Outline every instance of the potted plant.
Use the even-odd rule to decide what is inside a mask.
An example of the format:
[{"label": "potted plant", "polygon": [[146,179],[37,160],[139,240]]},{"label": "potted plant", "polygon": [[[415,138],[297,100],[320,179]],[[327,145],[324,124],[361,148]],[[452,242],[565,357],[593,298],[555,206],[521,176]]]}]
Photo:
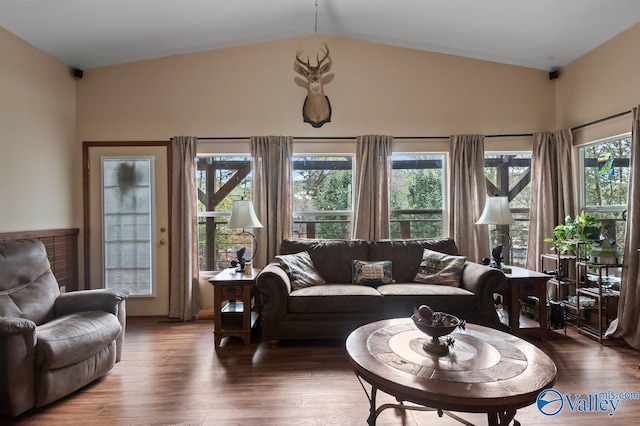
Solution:
[{"label": "potted plant", "polygon": [[583,211],[574,221],[577,225],[581,234],[583,234],[586,241],[596,241],[600,239],[602,225],[600,220],[594,216],[586,215]]},{"label": "potted plant", "polygon": [[574,220],[569,215],[565,219],[565,223],[557,225],[554,229],[554,237],[545,238],[544,241],[553,244],[552,250],[557,250],[559,254],[576,253],[578,243],[583,243],[581,252],[581,256],[588,256],[592,248],[592,242],[599,240],[600,236],[601,222],[596,217],[585,214],[583,210]]}]

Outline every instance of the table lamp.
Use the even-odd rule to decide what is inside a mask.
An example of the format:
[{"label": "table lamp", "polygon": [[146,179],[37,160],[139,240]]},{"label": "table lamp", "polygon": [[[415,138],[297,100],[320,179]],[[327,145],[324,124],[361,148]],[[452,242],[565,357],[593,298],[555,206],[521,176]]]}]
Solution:
[{"label": "table lamp", "polygon": [[[510,225],[515,223],[510,210],[508,197],[491,196],[487,197],[485,206],[480,218],[476,223],[478,225]],[[494,266],[501,269],[503,257],[502,254],[503,245],[499,245],[496,247],[492,248],[492,256],[494,260]],[[507,237],[508,243],[506,251],[510,250],[511,238],[508,232],[497,228],[496,231],[500,231]]]},{"label": "table lamp", "polygon": [[247,248],[243,247],[236,252],[238,260],[231,263],[233,267],[238,266],[235,272],[245,272],[245,265],[253,259],[257,250],[257,241],[255,236],[251,232],[245,231],[245,228],[262,228],[263,226],[256,216],[253,206],[252,201],[242,199],[233,201],[231,216],[225,228],[228,229],[235,229],[242,228],[242,232],[237,235],[248,235],[252,237],[253,241],[253,251],[251,256],[248,260],[243,257]]}]

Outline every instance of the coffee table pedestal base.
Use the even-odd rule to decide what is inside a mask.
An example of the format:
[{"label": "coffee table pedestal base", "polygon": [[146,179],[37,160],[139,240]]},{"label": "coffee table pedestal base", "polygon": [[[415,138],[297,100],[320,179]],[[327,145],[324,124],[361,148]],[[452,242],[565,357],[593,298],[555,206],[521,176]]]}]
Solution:
[{"label": "coffee table pedestal base", "polygon": [[[368,392],[365,385],[366,380],[356,371],[355,373],[370,403],[370,414],[367,420],[368,426],[375,426],[378,416],[386,409],[391,408],[403,410],[420,411],[436,411],[439,417],[445,415],[456,420],[465,425],[470,426],[474,426],[474,424],[467,421],[461,417],[449,411],[420,405],[408,404],[400,400],[398,404],[383,404],[378,407],[376,405],[376,397],[378,389],[374,386],[369,384],[371,388]],[[520,423],[515,419],[516,409],[500,412],[487,412],[488,426],[507,426],[513,421],[513,426],[520,426]]]}]

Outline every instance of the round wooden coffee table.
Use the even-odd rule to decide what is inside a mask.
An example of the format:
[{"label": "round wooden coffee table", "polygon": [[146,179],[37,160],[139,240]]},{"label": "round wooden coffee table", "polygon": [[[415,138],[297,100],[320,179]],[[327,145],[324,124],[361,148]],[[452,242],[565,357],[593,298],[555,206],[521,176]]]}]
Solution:
[{"label": "round wooden coffee table", "polygon": [[[370,404],[369,425],[375,425],[378,414],[388,408],[395,408],[415,410],[437,410],[440,416],[444,413],[458,420],[465,421],[449,411],[462,412],[487,413],[489,425],[507,425],[513,420],[517,409],[533,404],[542,390],[552,387],[555,381],[557,369],[553,361],[544,353],[533,345],[515,336],[483,326],[467,324],[465,330],[458,329],[451,335],[455,341],[448,354],[440,357],[426,353],[422,345],[431,338],[417,329],[410,318],[379,321],[362,326],[351,333],[346,342],[347,352],[356,374],[367,394]],[[377,389],[395,397],[399,404],[386,404],[376,407],[376,395]],[[371,386],[369,392],[364,382]]]}]

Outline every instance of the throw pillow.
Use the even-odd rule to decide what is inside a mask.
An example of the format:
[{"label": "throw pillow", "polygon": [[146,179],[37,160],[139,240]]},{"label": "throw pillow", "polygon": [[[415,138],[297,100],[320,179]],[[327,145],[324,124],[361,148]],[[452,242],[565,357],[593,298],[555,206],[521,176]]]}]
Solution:
[{"label": "throw pillow", "polygon": [[392,262],[387,260],[385,261],[372,261],[352,260],[352,284],[362,284],[377,287],[378,285],[394,283],[395,281],[392,276]]},{"label": "throw pillow", "polygon": [[290,278],[292,289],[295,290],[302,288],[309,287],[326,283],[326,281],[321,277],[316,269],[308,252],[304,251],[296,254],[280,255],[274,256],[280,265]]},{"label": "throw pillow", "polygon": [[415,277],[414,281],[422,283],[446,285],[449,286],[459,286],[462,271],[465,265],[466,256],[454,256],[427,249],[424,249],[421,263],[418,272]]}]

